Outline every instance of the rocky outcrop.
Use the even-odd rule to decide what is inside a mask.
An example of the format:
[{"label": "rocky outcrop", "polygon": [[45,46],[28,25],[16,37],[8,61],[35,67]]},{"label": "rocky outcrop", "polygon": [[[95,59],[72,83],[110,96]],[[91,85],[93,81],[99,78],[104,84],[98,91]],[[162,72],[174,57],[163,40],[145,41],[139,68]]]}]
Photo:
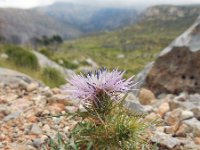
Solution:
[{"label": "rocky outcrop", "polygon": [[200,48],[200,41],[199,43],[200,39],[200,16],[199,16],[194,24],[186,31],[176,39],[166,48],[161,52],[160,56],[162,56],[168,53],[173,50],[171,49],[174,47],[181,47],[185,46],[189,48],[191,52],[197,52]]},{"label": "rocky outcrop", "polygon": [[172,93],[176,94],[181,92],[184,91],[191,93],[195,93],[196,92],[200,93],[200,79],[199,77],[200,71],[198,68],[200,65],[200,51],[194,52],[193,52],[187,47],[175,47],[171,49],[171,51],[159,57],[156,62],[152,69],[150,71],[146,79],[146,86],[152,90],[157,95],[164,92],[165,93]]},{"label": "rocky outcrop", "polygon": [[56,69],[61,72],[61,73],[67,77],[69,77],[72,73],[73,75],[73,71],[69,69],[67,69],[59,65],[53,61],[49,59],[49,58],[38,52],[34,51],[33,52],[36,56],[39,62],[40,67],[42,68],[51,67]]},{"label": "rocky outcrop", "polygon": [[143,84],[157,95],[164,93],[172,93],[177,94],[184,91],[191,93],[200,93],[200,76],[199,78],[200,71],[199,69],[200,63],[200,16],[195,23],[184,33],[175,40],[166,48],[162,51],[150,70],[147,74]]},{"label": "rocky outcrop", "polygon": [[19,72],[4,68],[0,68],[0,83],[4,85],[8,85],[13,87],[17,87],[21,86],[20,87],[25,89],[28,88],[29,84],[34,84],[34,83],[39,85],[42,86],[42,83],[41,83],[22,73],[19,73]]},{"label": "rocky outcrop", "polygon": [[147,10],[143,13],[143,17],[147,20],[161,20],[165,21],[170,20],[175,20],[177,19],[191,17],[189,18],[197,17],[199,14],[200,7],[196,6],[190,6],[192,7],[184,6],[166,5],[157,5],[159,6],[154,6],[147,8]]}]

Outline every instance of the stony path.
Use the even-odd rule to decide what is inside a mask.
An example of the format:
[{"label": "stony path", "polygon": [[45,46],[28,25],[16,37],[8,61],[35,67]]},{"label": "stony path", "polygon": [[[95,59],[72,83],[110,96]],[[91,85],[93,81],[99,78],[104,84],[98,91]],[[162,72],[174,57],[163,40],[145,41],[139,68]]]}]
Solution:
[{"label": "stony path", "polygon": [[[40,149],[41,144],[45,142],[50,137],[55,137],[58,132],[62,133],[63,135],[67,136],[71,128],[76,124],[76,120],[69,120],[69,118],[65,116],[59,117],[48,117],[51,116],[55,116],[60,114],[64,114],[68,111],[74,111],[75,107],[71,106],[72,102],[66,99],[66,96],[61,93],[60,89],[50,89],[47,87],[42,87],[35,83],[31,83],[26,86],[12,86],[12,87],[0,84],[0,150],[36,150]],[[142,89],[139,94],[139,98],[132,96],[128,97],[132,104],[131,106],[133,110],[140,110],[147,113],[146,119],[153,120],[151,119],[159,118],[161,122],[150,134],[150,138],[152,142],[157,143],[160,148],[159,150],[200,150],[200,94],[194,94],[190,95],[183,93],[177,96],[168,94],[169,95],[162,95],[158,98],[155,98],[152,92],[147,90]],[[137,102],[137,106],[133,103]]]},{"label": "stony path", "polygon": [[157,99],[152,92],[145,89],[141,89],[139,96],[139,102],[146,105],[141,106],[146,110],[148,114],[145,119],[152,120],[159,119],[160,123],[153,131],[151,137],[151,141],[155,143],[160,143],[157,145],[161,148],[158,150],[200,150],[200,94],[193,94],[181,93],[180,95],[164,94],[160,95]]},{"label": "stony path", "polygon": [[26,88],[22,87],[9,87],[4,85],[0,85],[0,149],[5,150],[32,150],[39,149],[40,145],[48,139],[48,137],[53,137],[59,132],[67,135],[72,126],[77,122],[69,120],[67,117],[47,117],[50,115],[57,115],[66,112],[67,107],[69,105],[69,101],[66,100],[64,95],[60,94],[60,90],[56,89],[50,90],[49,88],[41,87],[34,83],[27,86]]}]

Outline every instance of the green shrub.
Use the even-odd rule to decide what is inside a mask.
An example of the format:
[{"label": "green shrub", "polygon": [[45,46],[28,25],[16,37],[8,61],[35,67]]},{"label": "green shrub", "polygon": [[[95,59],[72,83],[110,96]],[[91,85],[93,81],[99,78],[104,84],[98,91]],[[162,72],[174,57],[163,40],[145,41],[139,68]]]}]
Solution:
[{"label": "green shrub", "polygon": [[70,69],[77,69],[78,67],[78,65],[66,60],[64,60],[63,66]]},{"label": "green shrub", "polygon": [[5,52],[9,57],[9,61],[13,63],[17,66],[18,66],[31,69],[31,70],[35,70],[39,68],[39,66],[37,58],[31,51],[29,51],[17,46],[6,46],[5,48]]},{"label": "green shrub", "polygon": [[46,48],[43,48],[39,50],[39,52],[48,57],[50,57],[52,54],[53,53]]},{"label": "green shrub", "polygon": [[60,73],[62,72],[60,72],[56,69],[54,68],[48,67],[44,69],[42,73],[42,77],[45,84],[49,85],[50,87],[54,87],[59,86],[65,83],[66,82],[64,76]]},{"label": "green shrub", "polygon": [[4,52],[3,51],[1,44],[0,47],[0,53]]}]

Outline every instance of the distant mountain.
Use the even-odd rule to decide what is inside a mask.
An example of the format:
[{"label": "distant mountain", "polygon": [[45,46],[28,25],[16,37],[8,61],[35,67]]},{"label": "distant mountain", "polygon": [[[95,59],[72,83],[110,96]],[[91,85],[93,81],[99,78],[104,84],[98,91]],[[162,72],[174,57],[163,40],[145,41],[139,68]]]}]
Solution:
[{"label": "distant mountain", "polygon": [[83,30],[87,32],[101,31],[105,31],[106,30],[111,31],[114,29],[121,27],[128,26],[137,22],[138,18],[138,12],[133,9],[125,9],[107,8],[103,8],[105,9],[101,9],[93,14],[89,21],[84,26]]},{"label": "distant mountain", "polygon": [[83,24],[87,23],[90,19],[94,13],[100,9],[100,7],[93,7],[85,5],[75,4],[69,3],[60,2],[47,6],[39,7],[32,9],[38,12],[42,13],[55,18],[64,23],[69,23],[72,25],[78,26],[79,27]]},{"label": "distant mountain", "polygon": [[116,29],[116,28],[126,26],[135,23],[137,20],[138,15],[137,11],[133,8],[123,8],[125,9],[119,8],[110,8],[100,7],[96,6],[96,7],[88,5],[82,5],[67,3],[55,3],[55,4],[48,6],[36,8],[37,11],[44,13],[61,21],[68,24],[69,23],[74,26],[78,28],[82,31],[87,33],[90,32],[94,32],[111,30]]},{"label": "distant mountain", "polygon": [[31,38],[35,37],[39,37],[45,35],[49,36],[54,34],[58,34],[62,36],[62,37],[66,39],[78,37],[81,35],[81,31],[69,24],[60,22],[57,20],[42,13],[32,10],[12,9],[5,9],[1,8],[0,11],[0,20],[2,24],[1,27],[0,34],[8,41],[14,43],[24,43],[28,42]]}]

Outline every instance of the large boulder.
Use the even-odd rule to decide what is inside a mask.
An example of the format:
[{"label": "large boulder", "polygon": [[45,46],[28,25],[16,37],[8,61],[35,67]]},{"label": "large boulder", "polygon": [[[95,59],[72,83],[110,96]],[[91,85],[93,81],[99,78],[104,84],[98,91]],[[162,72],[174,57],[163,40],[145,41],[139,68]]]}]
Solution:
[{"label": "large boulder", "polygon": [[195,23],[184,33],[175,40],[166,48],[162,51],[150,70],[149,70],[144,81],[145,86],[155,93],[154,94],[158,95],[162,93],[172,93],[177,94],[182,92],[195,93],[200,93],[200,68],[199,70],[200,62],[200,16]]},{"label": "large boulder", "polygon": [[27,75],[24,74],[19,72],[4,68],[0,68],[0,83],[5,85],[14,86],[12,87],[17,86],[15,87],[19,86],[25,88],[29,87],[27,86],[29,85],[36,84],[40,86],[44,86],[43,84],[38,81],[35,80]]}]

